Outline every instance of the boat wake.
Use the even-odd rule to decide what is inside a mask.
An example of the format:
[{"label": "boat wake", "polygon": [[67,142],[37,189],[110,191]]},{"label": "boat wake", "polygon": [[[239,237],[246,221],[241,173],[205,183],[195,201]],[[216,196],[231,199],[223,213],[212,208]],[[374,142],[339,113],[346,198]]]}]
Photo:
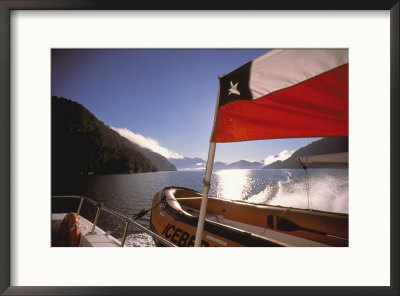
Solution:
[{"label": "boat wake", "polygon": [[[337,212],[348,213],[348,180],[347,175],[345,176],[338,174],[315,172],[309,173],[309,181],[311,202],[310,203],[312,209],[319,210]],[[257,203],[286,206],[307,209],[308,207],[308,201],[305,174],[293,174],[286,170],[287,175],[286,179],[278,181],[277,183],[267,185],[263,191],[248,198],[247,201]]]}]

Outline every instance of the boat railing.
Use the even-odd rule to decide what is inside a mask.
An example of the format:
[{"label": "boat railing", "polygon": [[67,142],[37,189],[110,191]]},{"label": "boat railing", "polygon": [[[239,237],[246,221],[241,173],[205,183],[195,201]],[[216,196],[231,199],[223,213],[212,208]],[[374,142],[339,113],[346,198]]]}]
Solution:
[{"label": "boat railing", "polygon": [[175,245],[160,236],[152,231],[141,225],[135,221],[131,218],[124,215],[110,208],[106,207],[103,203],[95,201],[85,196],[71,195],[56,195],[51,198],[60,199],[80,199],[80,200],[76,214],[79,216],[84,201],[85,201],[93,205],[97,208],[91,231],[90,233],[94,233],[95,228],[98,222],[100,213],[102,211],[106,212],[120,219],[125,221],[123,234],[120,245],[122,248],[125,244],[126,237],[129,224],[133,225],[159,242],[164,245],[170,247],[175,247]]}]

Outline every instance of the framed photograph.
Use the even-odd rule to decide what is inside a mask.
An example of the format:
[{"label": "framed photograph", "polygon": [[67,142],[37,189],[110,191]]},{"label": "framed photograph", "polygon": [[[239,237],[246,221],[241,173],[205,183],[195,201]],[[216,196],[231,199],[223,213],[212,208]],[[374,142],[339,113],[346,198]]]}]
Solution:
[{"label": "framed photograph", "polygon": [[[0,292],[4,295],[164,295],[211,294],[247,295],[284,294],[397,295],[399,291],[398,229],[399,125],[399,1],[298,1],[241,2],[237,1],[204,1],[185,4],[178,1],[60,1],[32,0],[14,1],[0,0],[0,127],[1,131],[0,152]],[[326,108],[347,109],[346,116],[332,118],[333,128],[323,120],[314,129],[338,133],[339,122],[345,119],[349,160],[347,177],[324,176],[324,182],[316,182],[319,194],[329,185],[341,198],[333,201],[336,212],[341,212],[335,221],[346,217],[346,235],[328,232],[330,224],[314,230],[312,236],[300,237],[328,247],[280,248],[156,248],[155,245],[204,245],[227,246],[227,242],[218,237],[207,235],[210,241],[195,241],[195,235],[178,228],[182,213],[178,211],[168,225],[156,226],[156,214],[161,220],[165,213],[152,211],[146,203],[146,212],[124,206],[129,198],[116,199],[115,194],[149,194],[144,191],[115,191],[102,195],[108,184],[121,183],[121,179],[105,178],[104,174],[127,174],[140,176],[124,180],[128,187],[146,185],[154,191],[151,172],[161,170],[166,165],[187,169],[180,161],[193,154],[190,177],[197,178],[193,189],[200,192],[205,171],[204,186],[211,182],[204,159],[216,150],[209,143],[209,129],[213,129],[211,142],[230,142],[262,139],[262,134],[226,136],[216,132],[215,120],[220,130],[229,130],[232,119],[230,112],[224,120],[222,107],[229,103],[231,113],[235,103],[242,117],[256,112],[241,105],[245,100],[260,99],[252,97],[261,88],[247,77],[261,65],[265,54],[275,55],[273,49],[283,50],[287,55],[267,64],[269,68],[285,63],[287,72],[275,67],[276,76],[296,78],[296,63],[292,63],[293,56],[312,68],[308,51],[317,49],[325,68],[310,78],[305,76],[304,82],[312,84],[324,79],[332,79],[323,90],[339,97],[339,89],[345,89],[346,103],[334,101]],[[98,210],[87,230],[95,239],[78,240],[79,246],[99,246],[100,210],[122,218],[123,223],[112,221],[104,235],[118,232],[115,244],[135,248],[63,248],[74,243],[69,236],[64,242],[59,231],[52,231],[49,215],[55,206],[50,196],[75,192],[72,186],[82,186],[79,182],[63,182],[68,172],[97,181],[85,189],[85,196],[100,195],[100,199],[89,200]],[[255,149],[251,141],[243,146],[234,146],[230,151],[223,143],[217,147],[218,165],[226,167],[237,158],[247,165],[259,165],[258,169],[289,158],[296,149],[277,148],[271,153],[267,144]],[[81,114],[89,128],[109,125],[100,148],[86,139],[58,128],[58,123],[67,118],[70,108]],[[288,187],[293,171],[276,170],[276,183],[263,185],[257,192],[242,193],[239,199],[255,203],[269,191],[272,198],[282,197],[272,189],[292,191],[298,184]],[[125,156],[123,143],[115,152],[107,153],[107,140],[117,136],[163,155],[168,162],[141,149],[146,158]],[[210,189],[216,197],[226,198],[222,189],[225,179],[235,191],[258,176],[232,176],[220,173],[217,186]],[[112,212],[120,206],[138,221],[138,227],[146,227],[150,220],[151,229],[160,235],[158,243],[127,230],[132,219]],[[300,122],[310,108],[307,100],[298,104],[294,121]],[[276,216],[270,216],[266,228],[275,229],[288,209]],[[221,64],[235,65],[240,71],[217,73]],[[175,180],[166,172],[162,172],[164,187],[174,185],[183,187],[185,183],[169,184],[167,180]],[[310,198],[301,206],[292,200],[286,209],[301,207],[310,209]],[[317,200],[313,200],[316,212],[331,211]],[[121,117],[129,118],[140,128],[138,132],[125,124]],[[281,85],[268,91],[274,95],[291,87]],[[287,113],[282,112],[278,120],[289,126]],[[75,147],[95,146],[87,155]],[[256,160],[248,160],[242,151],[252,151]],[[161,135],[166,130],[175,131],[174,139]],[[341,85],[344,72],[348,76],[346,86]],[[302,135],[286,134],[300,142]],[[281,231],[294,231],[292,223]],[[136,97],[128,107],[129,93]],[[268,244],[279,245],[283,242],[269,240]],[[191,193],[182,190],[181,200]],[[203,67],[206,63],[214,65],[215,69]],[[248,85],[249,99],[242,85]],[[309,160],[300,158],[304,168]],[[77,211],[87,211],[80,203]],[[191,145],[183,143],[192,136]],[[326,54],[335,56],[331,63]],[[201,79],[215,74],[215,79]],[[214,108],[220,117],[214,119]],[[266,117],[260,113],[258,121]]]}]

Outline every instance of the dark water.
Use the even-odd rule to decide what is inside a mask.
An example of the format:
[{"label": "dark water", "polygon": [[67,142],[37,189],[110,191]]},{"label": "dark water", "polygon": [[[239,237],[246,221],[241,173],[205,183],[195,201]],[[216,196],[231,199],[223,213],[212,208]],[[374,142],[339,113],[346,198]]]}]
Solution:
[{"label": "dark water", "polygon": [[[150,209],[154,195],[165,187],[172,186],[177,186],[189,188],[202,192],[202,181],[204,177],[204,170],[192,171],[162,172],[140,174],[118,175],[86,176],[54,182],[52,188],[52,195],[68,195],[73,194],[86,196],[126,215],[132,217],[143,209]],[[210,196],[236,200],[245,200],[251,202],[266,204],[283,205],[302,208],[307,208],[309,204],[306,188],[305,170],[260,170],[225,170],[213,173],[211,185]],[[317,209],[338,212],[348,212],[348,169],[309,169],[309,178],[311,205],[313,209]],[[116,229],[112,235],[118,238],[122,236],[122,227],[117,229],[123,221],[103,212],[100,217],[98,225],[106,231]],[[151,238],[130,226],[128,231],[129,235],[127,241],[127,246],[153,246]],[[82,209],[82,215],[93,221],[95,213],[95,207],[86,204]],[[150,213],[136,220],[142,225],[149,229]]]}]

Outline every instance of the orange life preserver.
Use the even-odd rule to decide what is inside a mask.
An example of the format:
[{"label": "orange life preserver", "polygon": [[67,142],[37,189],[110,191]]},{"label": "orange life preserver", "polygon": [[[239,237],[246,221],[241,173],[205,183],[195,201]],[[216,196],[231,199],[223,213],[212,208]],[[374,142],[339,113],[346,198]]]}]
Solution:
[{"label": "orange life preserver", "polygon": [[57,239],[55,246],[60,247],[78,247],[80,242],[81,235],[81,231],[79,227],[78,226],[78,215],[75,213],[71,212],[65,216],[61,224]]}]

